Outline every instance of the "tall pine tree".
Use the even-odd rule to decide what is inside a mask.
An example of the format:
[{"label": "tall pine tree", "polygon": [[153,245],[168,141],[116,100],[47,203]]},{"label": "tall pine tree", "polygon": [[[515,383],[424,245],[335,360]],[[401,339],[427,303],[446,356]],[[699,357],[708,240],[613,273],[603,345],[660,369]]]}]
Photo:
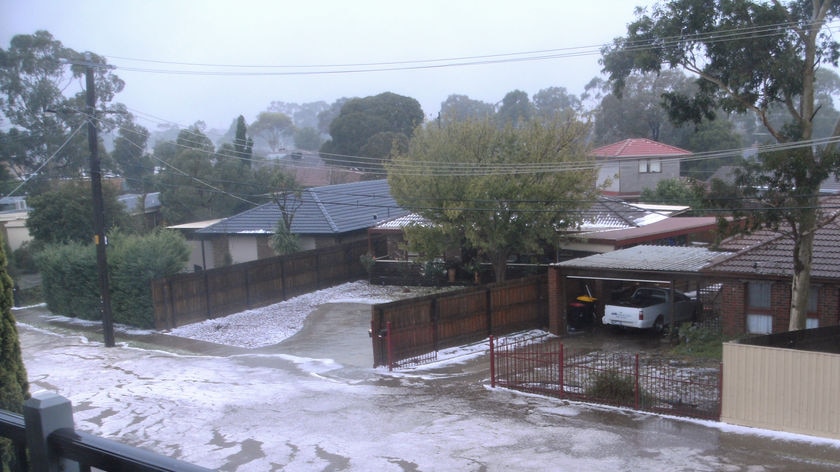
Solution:
[{"label": "tall pine tree", "polygon": [[[7,271],[7,261],[1,238],[0,239],[0,313],[0,357],[0,409],[18,413],[22,413],[24,400],[29,397],[27,374],[23,362],[16,324],[11,309],[13,305],[13,282]],[[14,460],[13,447],[11,441],[0,437],[0,467],[3,471],[16,469]]]}]

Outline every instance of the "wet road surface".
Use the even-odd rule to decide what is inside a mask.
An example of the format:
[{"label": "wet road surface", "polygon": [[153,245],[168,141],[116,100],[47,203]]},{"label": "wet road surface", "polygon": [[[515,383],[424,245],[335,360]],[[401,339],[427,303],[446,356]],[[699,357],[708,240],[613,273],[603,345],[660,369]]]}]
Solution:
[{"label": "wet road surface", "polygon": [[[47,388],[73,400],[77,428],[218,470],[428,471],[655,470],[763,471],[840,469],[840,442],[744,433],[744,429],[617,410],[489,388],[487,356],[392,374],[383,369],[373,369],[369,334],[370,307],[359,304],[324,305],[311,314],[300,333],[275,346],[250,350],[185,340],[159,334],[130,336],[118,334],[118,348],[103,348],[100,335],[76,326],[44,321],[42,309],[19,311],[21,342],[33,391]],[[602,337],[583,334],[569,337],[566,344],[655,349],[658,339],[623,335]]]}]

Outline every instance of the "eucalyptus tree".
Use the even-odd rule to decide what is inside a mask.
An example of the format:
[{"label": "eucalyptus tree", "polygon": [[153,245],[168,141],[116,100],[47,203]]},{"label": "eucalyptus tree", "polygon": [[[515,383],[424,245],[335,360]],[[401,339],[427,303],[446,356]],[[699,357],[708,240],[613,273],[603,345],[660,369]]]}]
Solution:
[{"label": "eucalyptus tree", "polygon": [[0,111],[8,121],[11,129],[7,133],[6,143],[13,141],[11,147],[3,146],[0,155],[19,179],[37,173],[41,176],[50,177],[75,176],[86,167],[88,154],[86,136],[82,128],[87,121],[85,91],[77,85],[88,67],[92,67],[94,72],[98,111],[97,125],[100,131],[108,131],[118,125],[119,117],[105,120],[104,113],[111,110],[111,102],[124,86],[124,82],[114,74],[103,57],[90,53],[81,53],[66,47],[46,31],[38,31],[31,35],[17,35],[12,38],[8,49],[0,50]]},{"label": "eucalyptus tree", "polygon": [[[657,4],[649,10],[636,9],[636,20],[628,25],[627,34],[603,49],[602,64],[619,96],[633,72],[660,72],[664,69],[682,68],[697,77],[698,92],[690,96],[676,91],[663,95],[671,119],[678,123],[699,122],[704,118],[714,118],[717,109],[737,113],[753,113],[769,135],[786,150],[762,152],[756,162],[740,178],[741,186],[762,210],[750,213],[753,226],[763,226],[783,231],[793,239],[791,298],[789,329],[805,328],[810,285],[814,235],[822,224],[836,217],[835,213],[820,210],[818,195],[820,184],[831,174],[838,175],[840,160],[833,144],[821,145],[812,141],[815,123],[820,115],[815,93],[817,73],[821,65],[838,66],[840,46],[832,37],[830,26],[840,15],[840,5],[830,0],[804,0],[764,2],[741,0],[673,0]],[[771,121],[771,109],[776,104],[784,106],[788,119],[781,125]]]}]

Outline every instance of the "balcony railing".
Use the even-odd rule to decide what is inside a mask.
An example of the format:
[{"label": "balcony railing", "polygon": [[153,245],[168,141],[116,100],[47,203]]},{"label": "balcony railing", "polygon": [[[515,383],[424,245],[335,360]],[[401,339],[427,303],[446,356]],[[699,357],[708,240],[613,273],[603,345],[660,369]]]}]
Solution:
[{"label": "balcony railing", "polygon": [[169,471],[205,472],[211,470],[202,467],[157,454],[149,451],[74,430],[71,401],[52,392],[38,392],[25,402],[23,416],[0,409],[0,436],[11,440],[15,452],[16,470],[39,472],[56,472],[89,471],[93,468],[104,471],[164,472]]}]

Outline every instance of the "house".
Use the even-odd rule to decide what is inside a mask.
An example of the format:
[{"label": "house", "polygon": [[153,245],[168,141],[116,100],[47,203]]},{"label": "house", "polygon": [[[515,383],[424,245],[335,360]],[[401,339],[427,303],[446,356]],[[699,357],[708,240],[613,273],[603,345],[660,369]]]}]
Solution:
[{"label": "house", "polygon": [[[766,230],[728,239],[721,244],[721,248],[737,251],[731,256],[704,269],[706,275],[723,280],[721,295],[723,333],[729,337],[744,334],[765,334],[786,332],[789,328],[794,241],[789,237],[777,232]],[[815,237],[806,328],[840,325],[840,222],[835,221],[817,230]]]},{"label": "house", "polygon": [[604,195],[618,196],[629,200],[638,199],[643,189],[654,189],[659,181],[680,178],[680,159],[690,155],[690,151],[644,138],[635,138],[622,141],[594,149],[590,153],[596,160],[599,169],[597,183],[599,187],[606,185],[603,190]]},{"label": "house", "polygon": [[713,242],[717,228],[716,217],[679,217],[675,216],[690,209],[685,206],[666,206],[629,203],[614,197],[601,196],[595,204],[585,211],[585,221],[576,232],[566,233],[567,239],[561,242],[559,249],[562,256],[558,260],[617,250],[643,244],[652,244],[678,246],[684,246],[699,243],[707,244]]},{"label": "house", "polygon": [[[299,197],[291,197],[285,206],[292,220],[290,232],[298,236],[303,250],[332,246],[341,243],[367,239],[367,229],[374,226],[382,221],[405,215],[407,211],[399,207],[391,195],[387,180],[372,180],[311,188],[303,190]],[[277,203],[270,202],[194,230],[189,237],[198,242],[197,251],[201,253],[200,263],[193,263],[200,268],[211,268],[227,264],[251,261],[276,255],[270,246],[270,240],[283,216],[283,212]],[[192,258],[198,260],[197,254]]]}]

